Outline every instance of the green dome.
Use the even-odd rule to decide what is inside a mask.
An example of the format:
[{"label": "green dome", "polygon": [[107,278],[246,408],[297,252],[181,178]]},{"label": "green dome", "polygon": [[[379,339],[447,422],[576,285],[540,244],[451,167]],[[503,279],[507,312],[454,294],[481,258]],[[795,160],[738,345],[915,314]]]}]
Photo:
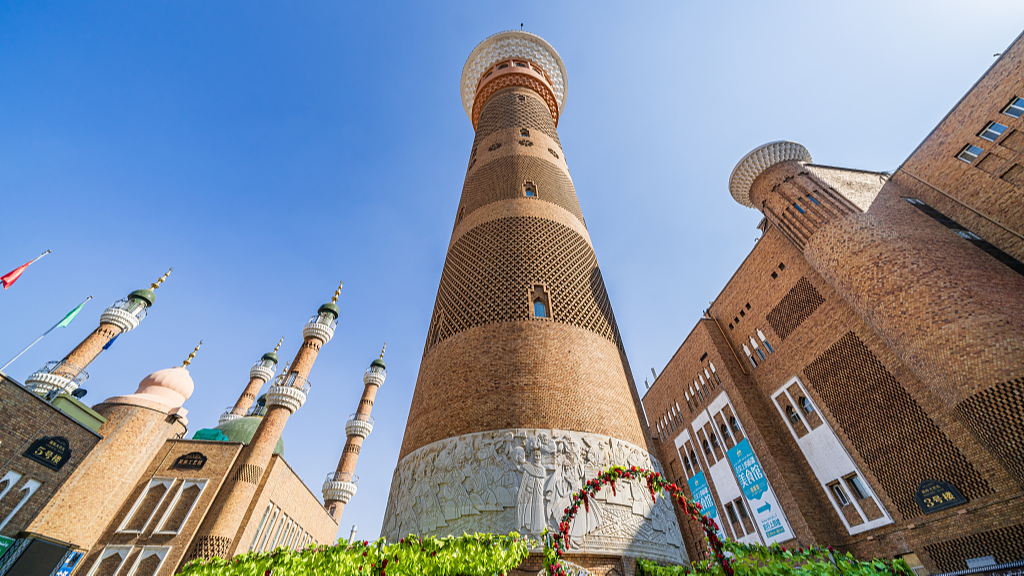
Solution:
[{"label": "green dome", "polygon": [[129,294],[129,298],[137,298],[146,301],[148,306],[152,306],[155,302],[155,291],[148,289],[139,289],[141,290],[136,290]]},{"label": "green dome", "polygon": [[261,359],[268,359],[272,361],[276,364],[277,363],[279,363],[279,359],[278,355],[274,352],[267,352],[269,353],[264,354]]},{"label": "green dome", "polygon": [[386,370],[386,366],[384,361],[380,358],[373,360],[373,362],[371,362],[371,367],[379,366],[381,368]]},{"label": "green dome", "polygon": [[[216,426],[213,430],[220,430],[231,442],[241,442],[248,445],[262,420],[262,417],[252,416],[245,416]],[[279,455],[283,455],[284,450],[283,439],[279,439],[273,453]]]},{"label": "green dome", "polygon": [[318,310],[318,315],[327,312],[332,313],[335,319],[340,318],[340,309],[334,302],[330,302],[322,305]]}]

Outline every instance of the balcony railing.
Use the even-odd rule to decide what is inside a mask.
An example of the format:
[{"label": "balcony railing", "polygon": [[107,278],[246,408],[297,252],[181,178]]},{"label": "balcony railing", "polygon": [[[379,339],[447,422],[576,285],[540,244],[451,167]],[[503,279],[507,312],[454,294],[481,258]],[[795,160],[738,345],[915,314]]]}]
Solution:
[{"label": "balcony railing", "polygon": [[358,485],[359,481],[359,477],[351,473],[332,472],[327,475],[326,482],[347,482],[353,484]]},{"label": "balcony railing", "polygon": [[289,372],[278,377],[273,384],[276,386],[284,386],[301,389],[303,393],[308,394],[311,387],[311,382],[294,372]]},{"label": "balcony railing", "polygon": [[82,368],[62,360],[60,361],[48,361],[44,367],[36,371],[33,375],[38,374],[51,374],[62,377],[69,380],[80,387],[89,377],[88,373]]},{"label": "balcony railing", "polygon": [[372,426],[374,423],[374,419],[369,415],[351,414],[348,418],[348,422],[354,421],[358,421],[367,422]]}]

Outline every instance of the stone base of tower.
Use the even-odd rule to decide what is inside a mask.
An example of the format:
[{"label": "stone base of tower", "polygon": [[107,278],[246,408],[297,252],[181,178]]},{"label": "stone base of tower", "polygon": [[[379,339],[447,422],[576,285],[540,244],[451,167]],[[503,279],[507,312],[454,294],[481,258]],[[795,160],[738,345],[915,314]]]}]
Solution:
[{"label": "stone base of tower", "polygon": [[[400,461],[394,474],[382,535],[392,542],[411,534],[442,536],[478,532],[505,534],[515,532],[536,537],[546,528],[556,529],[573,493],[609,465],[634,466],[662,471],[660,463],[646,450],[627,442],[599,434],[549,429],[499,429],[440,440],[413,451]],[[603,488],[587,510],[581,508],[571,528],[568,552],[572,556],[612,558],[637,557],[669,563],[683,563],[688,560],[671,504],[663,497],[653,502],[645,484],[633,481],[618,481],[614,494],[610,487]]]}]

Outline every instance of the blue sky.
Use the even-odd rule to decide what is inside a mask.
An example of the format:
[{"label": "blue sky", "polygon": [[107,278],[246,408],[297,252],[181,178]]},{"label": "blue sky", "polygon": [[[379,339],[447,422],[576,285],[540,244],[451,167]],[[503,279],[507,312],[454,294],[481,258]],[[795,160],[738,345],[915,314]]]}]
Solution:
[{"label": "blue sky", "polygon": [[344,442],[343,422],[359,400],[362,372],[387,340],[388,378],[373,409],[377,425],[359,457],[360,488],[341,521],[342,536],[356,523],[362,538],[378,536],[473,136],[459,98],[459,76],[468,53],[487,35],[524,24],[559,50],[568,71],[568,101],[558,130],[638,384],[653,366],[660,370],[754,244],[759,213],[736,205],[727,192],[728,173],[747,151],[770,140],[791,139],[806,145],[817,163],[890,171],[898,166],[1023,28],[1024,2],[801,2],[603,3],[589,2],[444,3],[224,2],[0,2],[0,275],[48,249],[54,250],[0,297],[0,363],[4,362],[89,294],[96,297],[70,327],[56,331],[7,370],[17,379],[62,356],[96,326],[101,309],[174,267],[147,319],[89,367],[88,403],[131,392],[147,373],[179,364],[201,338],[205,345],[190,368],[197,390],[187,405],[192,430],[213,425],[246,384],[249,366],[285,335],[282,358],[292,358],[300,342],[302,325],[344,280],[339,329],[312,369],[310,400],[290,421],[284,435],[287,460],[319,497],[321,479],[335,468]]}]

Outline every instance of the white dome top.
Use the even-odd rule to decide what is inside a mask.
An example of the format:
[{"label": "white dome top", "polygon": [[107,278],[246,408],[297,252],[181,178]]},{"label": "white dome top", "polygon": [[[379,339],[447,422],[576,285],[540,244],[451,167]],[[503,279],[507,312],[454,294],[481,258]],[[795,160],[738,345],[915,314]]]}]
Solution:
[{"label": "white dome top", "polygon": [[157,371],[145,377],[140,383],[138,389],[134,395],[150,399],[172,407],[181,407],[186,400],[191,396],[194,390],[194,383],[186,367],[175,367]]},{"label": "white dome top", "polygon": [[756,208],[749,199],[750,190],[754,180],[772,165],[787,161],[812,162],[811,155],[805,147],[798,143],[790,141],[776,141],[757,147],[741,159],[732,172],[729,181],[729,189],[735,200],[742,205],[752,208]]},{"label": "white dome top", "polygon": [[567,74],[562,59],[551,45],[542,38],[529,32],[515,30],[496,33],[487,38],[475,47],[467,60],[462,73],[460,90],[463,104],[468,117],[472,120],[473,108],[476,92],[481,76],[498,61],[516,57],[533,62],[547,72],[557,99],[559,113],[563,110],[567,96]]}]

